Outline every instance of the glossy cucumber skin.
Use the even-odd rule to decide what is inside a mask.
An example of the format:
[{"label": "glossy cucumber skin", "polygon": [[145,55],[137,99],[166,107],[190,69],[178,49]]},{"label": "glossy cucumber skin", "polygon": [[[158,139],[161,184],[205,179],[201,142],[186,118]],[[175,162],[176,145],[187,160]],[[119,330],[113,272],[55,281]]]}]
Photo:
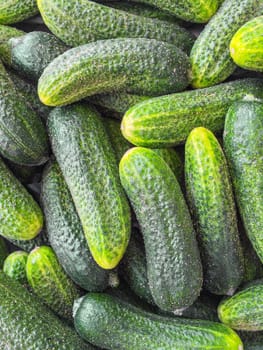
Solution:
[{"label": "glossy cucumber skin", "polygon": [[0,268],[4,267],[3,266],[4,261],[8,254],[8,250],[5,242],[3,238],[1,236],[0,238]]},{"label": "glossy cucumber skin", "polygon": [[48,144],[46,132],[39,116],[31,109],[22,95],[18,94],[13,83],[9,77],[2,63],[0,66],[0,153],[5,157],[21,165],[38,165],[43,163],[47,160],[48,152]]},{"label": "glossy cucumber skin", "polygon": [[243,280],[244,267],[242,250],[238,231],[236,210],[230,177],[228,170],[227,163],[222,148],[212,132],[202,127],[199,127],[192,130],[186,141],[185,152],[185,170],[186,186],[189,203],[197,228],[201,255],[203,263],[204,273],[204,287],[212,293],[220,295],[232,295]]},{"label": "glossy cucumber skin", "polygon": [[[171,43],[188,52],[190,51],[194,41],[193,37],[184,29],[175,24],[135,15],[87,0],[72,0],[67,3],[57,0],[38,0],[38,4],[41,15],[45,23],[52,32],[69,46],[77,46],[85,44],[89,42],[107,39],[122,38],[145,38],[154,39]],[[65,28],[74,27],[72,31]]]},{"label": "glossy cucumber skin", "polygon": [[26,270],[26,266],[28,255],[28,253],[21,251],[16,251],[7,256],[4,262],[3,271],[6,275],[22,284],[26,285],[27,283]]},{"label": "glossy cucumber skin", "polygon": [[230,46],[230,50],[231,56],[235,63],[242,68],[257,71],[263,72],[263,15],[253,19],[245,24],[236,32],[231,41]]},{"label": "glossy cucumber skin", "polygon": [[92,255],[97,264],[105,269],[111,269],[117,266],[123,255],[128,244],[130,233],[130,209],[119,179],[117,163],[115,155],[105,130],[100,116],[95,110],[87,105],[76,104],[68,107],[54,109],[51,113],[48,122],[49,132],[53,150],[69,188],[84,230],[85,235]]},{"label": "glossy cucumber skin", "polygon": [[263,104],[256,102],[237,102],[229,110],[226,119],[224,133],[224,147],[231,173],[235,192],[235,195],[241,218],[243,222],[245,230],[254,248],[263,263],[263,240],[261,232],[263,227],[262,208],[262,195],[263,181],[262,177],[263,165],[262,138],[263,130]]},{"label": "glossy cucumber skin", "polygon": [[41,231],[43,224],[43,215],[38,205],[27,191],[9,170],[0,158],[0,220],[1,218],[0,234],[6,238],[28,240],[34,238]]},{"label": "glossy cucumber skin", "polygon": [[121,127],[124,137],[132,143],[138,146],[142,146],[152,148],[161,148],[179,144],[184,142],[193,128],[202,126],[208,128],[213,132],[217,132],[223,130],[225,117],[228,109],[233,102],[244,99],[251,100],[259,98],[263,98],[263,80],[257,79],[243,79],[204,89],[183,92],[160,97],[153,98],[138,104],[127,111],[123,118]]},{"label": "glossy cucumber skin", "polygon": [[103,291],[108,285],[108,273],[96,264],[88,248],[84,233],[70,193],[58,164],[55,162],[48,166],[44,173],[42,183],[42,201],[45,214],[47,231],[50,243],[55,252],[60,263],[70,278],[78,285],[84,289],[90,291]]},{"label": "glossy cucumber skin", "polygon": [[0,8],[0,24],[10,24],[22,21],[23,20],[33,16],[37,14],[38,13],[38,9],[37,5],[36,0],[22,0],[24,1],[16,0],[9,0],[5,1],[1,1]]},{"label": "glossy cucumber skin", "polygon": [[188,84],[188,79],[187,72],[189,68],[188,56],[182,51],[171,44],[143,38],[121,38],[119,39],[103,40],[77,47],[69,50],[52,61],[44,71],[38,82],[38,91],[40,99],[44,104],[52,106],[59,106],[68,104],[89,96],[101,93],[122,90],[132,93],[144,95],[161,95],[166,93],[184,90]]},{"label": "glossy cucumber skin", "polygon": [[189,306],[198,298],[202,283],[202,269],[196,239],[189,212],[179,185],[172,171],[162,158],[157,155],[153,150],[137,147],[126,152],[121,161],[119,167],[121,182],[130,200],[143,235],[145,245],[147,265],[147,274],[151,292],[156,305],[165,311],[176,311]]},{"label": "glossy cucumber skin", "polygon": [[16,29],[16,28],[4,25],[0,25],[0,56],[1,60],[4,64],[8,64],[10,62],[11,58],[10,54],[10,50],[8,42],[11,38],[18,37],[26,34],[21,30]]},{"label": "glossy cucumber skin", "polygon": [[98,346],[106,349],[143,350],[147,349],[152,350],[167,350],[174,349],[178,350],[209,349],[215,348],[227,350],[243,350],[242,343],[236,333],[229,328],[221,324],[207,321],[183,319],[172,319],[152,314],[106,294],[98,294],[92,293],[85,296],[75,314],[74,321],[77,332],[85,339]]},{"label": "glossy cucumber skin", "polygon": [[0,343],[1,349],[8,350],[20,350],[24,349],[31,350],[92,350],[94,347],[83,342],[76,334],[72,328],[68,326],[58,318],[34,296],[16,281],[13,280],[0,271],[0,305],[1,309],[0,318],[0,325],[1,329],[0,336]]},{"label": "glossy cucumber skin", "polygon": [[227,299],[222,301],[219,305],[218,310],[218,315],[221,321],[222,322],[232,328],[237,330],[252,331],[263,331],[262,299],[263,295],[263,284],[262,280],[257,283],[251,285],[240,291],[233,296]]},{"label": "glossy cucumber skin", "polygon": [[190,57],[192,68],[191,76],[192,80],[192,86],[195,88],[203,88],[218,84],[226,79],[233,73],[235,66],[231,58],[229,50],[229,45],[232,38],[236,31],[245,23],[252,18],[257,15],[260,2],[260,0],[226,0],[215,15],[210,21],[197,39],[192,49]]},{"label": "glossy cucumber skin", "polygon": [[34,249],[28,256],[26,267],[26,274],[28,282],[35,294],[48,306],[57,314],[61,317],[70,320],[72,319],[72,308],[75,299],[79,297],[79,293],[76,287],[73,283],[67,276],[61,266],[52,248],[46,246],[42,246]]}]

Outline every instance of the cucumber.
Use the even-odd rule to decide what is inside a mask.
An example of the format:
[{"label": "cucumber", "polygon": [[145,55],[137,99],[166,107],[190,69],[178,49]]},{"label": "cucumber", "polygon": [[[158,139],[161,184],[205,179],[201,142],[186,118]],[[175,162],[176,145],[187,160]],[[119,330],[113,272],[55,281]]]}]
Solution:
[{"label": "cucumber", "polygon": [[84,289],[90,291],[103,291],[108,285],[108,281],[109,277],[107,271],[98,266],[93,259],[87,245],[82,227],[78,216],[69,190],[57,163],[53,162],[44,172],[42,183],[42,201],[45,214],[47,229],[50,243],[55,252],[60,263],[70,278],[78,285]]},{"label": "cucumber", "polygon": [[3,238],[1,236],[0,238],[0,268],[4,267],[3,266],[4,261],[8,254],[8,250],[5,242]]},{"label": "cucumber", "polygon": [[12,0],[4,1],[6,0],[1,0],[0,7],[0,24],[9,24],[16,23],[33,16],[37,14],[38,13],[38,9],[36,0]]},{"label": "cucumber", "polygon": [[28,257],[28,253],[27,253],[23,251],[16,251],[12,253],[5,259],[3,269],[3,271],[6,275],[24,285],[28,284],[27,283],[26,269],[26,265]]},{"label": "cucumber", "polygon": [[9,49],[8,56],[11,58],[5,63],[9,66],[27,78],[32,80],[37,81],[48,64],[65,51],[69,48],[53,35],[45,32],[37,31],[33,31],[22,36],[16,37],[11,38],[8,43]]},{"label": "cucumber", "polygon": [[195,234],[188,209],[179,185],[173,172],[161,157],[151,150],[138,147],[126,152],[119,165],[121,182],[129,198],[134,210],[142,232],[145,245],[147,265],[147,275],[152,296],[157,306],[166,311],[178,311],[191,305],[197,298],[200,292],[202,283],[202,269]]},{"label": "cucumber", "polygon": [[245,349],[248,350],[262,350],[263,348],[263,332],[239,332],[239,334],[244,344]]},{"label": "cucumber", "polygon": [[181,185],[183,184],[184,176],[184,166],[182,162],[179,154],[175,149],[171,148],[164,148],[160,149],[153,149],[154,152],[158,155],[165,161],[172,171]]},{"label": "cucumber", "polygon": [[186,141],[185,152],[185,173],[187,193],[191,210],[197,227],[200,249],[204,270],[204,287],[212,293],[220,295],[232,295],[243,280],[244,267],[242,250],[238,231],[236,210],[235,206],[230,177],[227,166],[226,160],[220,145],[213,133],[203,127],[199,127],[192,130]]},{"label": "cucumber", "polygon": [[38,82],[38,91],[40,99],[44,104],[51,106],[56,106],[65,105],[79,100],[85,97],[101,93],[122,90],[132,93],[145,95],[149,94],[154,95],[159,95],[171,92],[184,90],[188,84],[188,80],[187,73],[189,66],[188,58],[185,53],[171,44],[143,38],[116,39],[99,41],[85,45],[69,50],[52,61],[44,71]]},{"label": "cucumber", "polygon": [[191,74],[192,86],[195,88],[202,88],[217,84],[223,81],[233,73],[235,66],[230,56],[229,47],[230,42],[237,29],[253,17],[257,15],[259,8],[260,0],[226,0],[215,15],[209,22],[196,41],[192,49],[190,57],[192,69]]},{"label": "cucumber", "polygon": [[48,120],[48,127],[53,150],[70,191],[83,227],[84,232],[92,255],[97,264],[105,269],[113,269],[120,261],[127,247],[130,234],[130,212],[129,205],[119,180],[117,164],[114,153],[100,117],[96,110],[86,105],[77,104],[62,108],[57,108],[52,111]]},{"label": "cucumber", "polygon": [[38,205],[27,191],[9,170],[0,158],[0,219],[1,223],[0,228],[0,235],[1,235],[7,238],[15,239],[28,240],[34,238],[41,231],[43,224],[43,216],[41,210]]},{"label": "cucumber", "polygon": [[85,339],[97,346],[108,349],[139,350],[159,350],[157,349],[168,350],[174,349],[178,350],[207,349],[242,350],[243,348],[241,340],[236,333],[229,328],[221,324],[207,321],[183,319],[170,319],[149,313],[106,294],[100,294],[90,293],[80,301],[76,301],[76,312],[74,317],[74,321],[77,332]]},{"label": "cucumber", "polygon": [[232,58],[237,65],[243,68],[251,70],[263,72],[263,15],[253,19],[242,26],[235,34],[232,39],[230,43],[230,53]]},{"label": "cucumber", "polygon": [[11,27],[4,25],[0,25],[0,58],[2,62],[6,64],[9,62],[10,62],[11,57],[10,56],[10,51],[8,42],[11,38],[18,37],[19,37],[25,34],[26,33],[21,30],[19,30],[13,27]]},{"label": "cucumber", "polygon": [[26,267],[26,274],[28,282],[35,294],[58,315],[68,320],[72,320],[72,308],[75,299],[79,297],[79,292],[71,280],[67,276],[59,263],[55,254],[51,247],[42,246],[34,249],[28,256]]},{"label": "cucumber", "polygon": [[46,245],[48,245],[49,244],[47,236],[45,231],[41,231],[40,234],[33,239],[25,241],[26,240],[22,240],[8,239],[9,243],[10,242],[18,248],[29,253],[30,251],[39,246]]},{"label": "cucumber", "polygon": [[16,281],[13,280],[0,271],[0,306],[1,310],[0,317],[0,326],[2,331],[0,333],[0,345],[1,349],[10,350],[20,350],[24,349],[31,350],[92,350],[94,347],[82,341],[76,334],[72,328],[68,326],[57,317],[35,297]]},{"label": "cucumber", "polygon": [[262,301],[263,295],[263,282],[261,279],[260,283],[256,283],[251,285],[240,291],[233,296],[227,299],[222,301],[219,305],[218,310],[218,315],[221,321],[222,322],[232,328],[237,330],[252,331],[262,331],[263,329]]},{"label": "cucumber", "polygon": [[[145,38],[154,39],[167,42],[173,44],[186,51],[189,52],[193,44],[194,40],[192,35],[184,29],[175,24],[135,15],[87,0],[71,0],[70,3],[65,3],[58,0],[38,0],[38,4],[41,15],[46,25],[54,34],[69,46],[77,46],[85,44],[89,42],[107,39],[122,38]],[[68,30],[68,28],[74,28],[74,30]]]},{"label": "cucumber", "polygon": [[263,98],[263,80],[255,79],[243,79],[235,81],[221,84],[217,86],[204,89],[189,91],[150,99],[136,105],[127,111],[122,121],[121,129],[125,138],[135,145],[153,148],[161,148],[179,144],[184,142],[193,128],[202,126],[208,128],[213,132],[217,132],[223,130],[225,116],[230,105],[234,102],[243,99],[252,100],[258,98]]},{"label": "cucumber", "polygon": [[263,170],[263,152],[261,142],[263,130],[263,104],[258,102],[236,102],[228,111],[225,124],[224,135],[224,145],[225,151],[230,168],[238,207],[247,234],[254,248],[263,263],[263,239],[262,235],[263,221],[262,213],[263,207],[262,194],[263,180],[262,176]]}]

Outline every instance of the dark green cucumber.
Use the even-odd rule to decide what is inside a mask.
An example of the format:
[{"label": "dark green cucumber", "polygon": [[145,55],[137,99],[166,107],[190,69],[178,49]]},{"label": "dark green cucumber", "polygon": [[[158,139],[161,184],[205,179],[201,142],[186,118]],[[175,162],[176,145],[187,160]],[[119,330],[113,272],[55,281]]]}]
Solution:
[{"label": "dark green cucumber", "polygon": [[127,247],[130,234],[130,209],[119,179],[117,163],[114,152],[100,116],[95,110],[87,105],[77,104],[62,108],[57,108],[52,111],[48,120],[48,127],[53,150],[70,191],[83,227],[84,232],[93,258],[102,268],[111,269],[117,266]]},{"label": "dark green cucumber", "polygon": [[235,81],[221,84],[217,86],[204,89],[189,91],[150,99],[136,105],[127,111],[122,121],[121,129],[124,137],[137,146],[143,146],[153,148],[157,147],[160,148],[179,144],[184,142],[193,128],[201,126],[208,128],[213,132],[221,131],[223,129],[225,117],[228,109],[233,102],[244,99],[251,100],[259,98],[263,98],[263,80],[255,79],[243,79]]},{"label": "dark green cucumber", "polygon": [[263,205],[263,197],[262,193],[263,183],[263,153],[262,144],[263,122],[263,104],[258,102],[237,102],[229,110],[226,119],[224,133],[224,145],[225,151],[230,168],[238,207],[247,234],[254,248],[263,263],[263,238],[261,233],[263,228],[263,219],[262,215]]},{"label": "dark green cucumber", "polygon": [[45,32],[37,31],[33,31],[22,36],[16,37],[9,40],[9,53],[7,49],[9,60],[4,62],[9,66],[27,78],[37,81],[48,64],[65,51],[69,48],[53,35]]},{"label": "dark green cucumber", "polygon": [[13,27],[11,27],[4,25],[0,25],[0,58],[3,63],[8,64],[8,61],[9,63],[11,58],[10,55],[10,50],[8,42],[11,38],[18,37],[19,37],[25,34],[26,33]]},{"label": "dark green cucumber", "polygon": [[145,95],[149,94],[153,96],[183,90],[187,87],[188,83],[187,73],[189,66],[188,58],[184,52],[170,44],[149,39],[141,38],[123,38],[119,39],[105,40],[88,44],[69,50],[52,61],[44,71],[38,82],[38,91],[40,99],[45,105],[56,106],[65,105],[79,100],[85,97],[101,93],[122,90],[132,93]]},{"label": "dark green cucumber", "polygon": [[70,278],[78,285],[84,289],[90,291],[103,291],[108,285],[108,281],[109,277],[107,272],[98,266],[93,259],[86,242],[85,236],[69,190],[57,163],[52,163],[46,170],[43,177],[42,186],[42,201],[45,214],[47,231],[50,243],[55,252],[60,263]]},{"label": "dark green cucumber", "polygon": [[192,86],[196,88],[202,88],[217,84],[223,81],[233,73],[235,66],[231,58],[229,50],[229,45],[232,38],[236,31],[245,23],[252,18],[257,15],[261,0],[226,0],[219,9],[218,11],[198,37],[192,49],[190,58],[192,67],[191,77],[192,81]]},{"label": "dark green cucumber", "polygon": [[28,256],[26,267],[26,274],[28,282],[35,294],[48,306],[57,314],[61,317],[70,320],[72,319],[72,308],[75,299],[79,297],[79,292],[71,280],[67,276],[61,266],[52,248],[46,246],[42,246],[34,249]]},{"label": "dark green cucumber", "polygon": [[9,170],[0,158],[0,219],[1,223],[0,228],[0,234],[6,238],[27,240],[34,238],[41,231],[43,224],[43,216],[41,210],[38,205],[27,191]]},{"label": "dark green cucumber", "polygon": [[209,349],[242,350],[243,346],[241,341],[237,334],[229,328],[221,324],[207,321],[183,319],[172,319],[152,314],[106,294],[99,294],[91,293],[83,298],[81,301],[76,301],[76,312],[74,317],[74,321],[77,332],[85,339],[97,346],[108,349],[139,350],[169,350],[174,349],[178,350]]},{"label": "dark green cucumber", "polygon": [[226,160],[220,145],[213,133],[202,127],[194,129],[187,138],[185,149],[185,173],[187,193],[191,210],[197,227],[200,249],[204,270],[204,287],[212,293],[220,295],[232,295],[241,283],[243,279],[244,267],[242,250],[238,231],[236,210],[235,206],[230,177],[227,166]]},{"label": "dark green cucumber", "polygon": [[[93,41],[118,38],[145,38],[154,39],[171,43],[188,52],[190,51],[194,41],[192,35],[184,29],[175,24],[167,22],[135,15],[87,0],[71,0],[70,3],[65,3],[58,0],[38,0],[38,4],[41,15],[48,28],[59,38],[67,44],[71,46],[78,46]],[[69,30],[66,28],[74,28],[74,30]]]},{"label": "dark green cucumber", "polygon": [[22,240],[8,239],[9,243],[10,242],[14,245],[20,249],[29,253],[30,251],[39,246],[46,245],[48,245],[49,244],[46,232],[45,231],[41,231],[39,235],[33,239],[25,241],[26,240]]},{"label": "dark green cucumber", "polygon": [[219,305],[218,310],[218,314],[221,321],[232,328],[237,330],[254,331],[263,331],[262,297],[263,299],[263,282],[262,280],[257,283],[253,283],[251,285],[240,291],[233,296],[222,301]]},{"label": "dark green cucumber", "polygon": [[24,285],[28,284],[27,283],[26,269],[26,265],[28,257],[28,253],[27,253],[23,251],[16,251],[12,253],[5,259],[3,269],[3,271],[6,275]]},{"label": "dark green cucumber", "polygon": [[144,238],[147,264],[147,275],[152,296],[157,306],[166,311],[178,311],[191,305],[199,295],[202,283],[202,269],[195,234],[188,209],[179,185],[173,172],[161,157],[151,150],[137,147],[132,149],[125,153],[119,165],[121,182],[132,204]]},{"label": "dark green cucumber", "polygon": [[0,317],[0,348],[6,350],[20,350],[24,349],[31,350],[90,350],[94,349],[93,346],[83,342],[76,334],[74,330],[59,319],[34,296],[30,293],[21,285],[7,276],[0,270],[0,306],[1,310]]},{"label": "dark green cucumber", "polygon": [[175,149],[171,148],[163,148],[161,149],[153,149],[154,152],[158,155],[165,161],[172,171],[176,177],[180,184],[182,184],[184,176],[184,166],[182,162],[178,152]]},{"label": "dark green cucumber", "polygon": [[3,238],[1,236],[0,238],[0,268],[4,267],[3,266],[4,261],[8,254],[8,250],[5,242]]},{"label": "dark green cucumber", "polygon": [[0,24],[10,24],[22,21],[37,14],[38,13],[38,9],[36,0],[7,0],[5,1],[1,1],[0,8]]},{"label": "dark green cucumber", "polygon": [[248,350],[262,350],[263,348],[263,332],[238,332],[244,344],[245,349]]}]

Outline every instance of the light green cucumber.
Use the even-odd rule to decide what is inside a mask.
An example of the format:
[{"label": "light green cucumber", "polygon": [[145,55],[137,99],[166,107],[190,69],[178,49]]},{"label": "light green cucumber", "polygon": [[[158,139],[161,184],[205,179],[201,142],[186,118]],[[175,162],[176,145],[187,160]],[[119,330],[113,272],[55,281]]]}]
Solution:
[{"label": "light green cucumber", "polygon": [[11,58],[10,55],[10,50],[8,42],[11,38],[19,37],[25,34],[26,33],[21,30],[19,30],[13,27],[8,26],[4,25],[0,25],[0,58],[3,63],[8,64],[8,61],[9,63]]},{"label": "light green cucumber", "polygon": [[8,255],[4,262],[3,271],[6,275],[24,285],[28,284],[27,283],[26,269],[26,265],[28,257],[28,253],[23,251],[16,251]]},{"label": "light green cucumber", "polygon": [[35,15],[38,13],[38,9],[36,0],[1,0],[0,3],[0,24],[10,24],[22,21]]}]

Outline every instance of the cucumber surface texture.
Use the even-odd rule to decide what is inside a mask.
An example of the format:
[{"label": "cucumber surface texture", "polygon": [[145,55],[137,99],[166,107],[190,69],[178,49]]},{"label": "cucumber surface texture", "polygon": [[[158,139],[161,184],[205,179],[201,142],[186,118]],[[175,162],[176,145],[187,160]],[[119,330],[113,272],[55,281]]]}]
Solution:
[{"label": "cucumber surface texture", "polygon": [[7,256],[4,262],[3,271],[6,275],[22,284],[23,285],[27,285],[26,266],[28,255],[28,253],[23,251],[16,251]]},{"label": "cucumber surface texture", "polygon": [[24,20],[35,15],[39,12],[38,9],[36,0],[1,0],[0,5],[0,24],[11,24],[19,22]]},{"label": "cucumber surface texture", "polygon": [[4,25],[0,25],[0,56],[1,60],[4,64],[8,64],[10,62],[11,58],[10,54],[10,50],[8,42],[11,38],[18,37],[26,34],[21,30],[16,29],[16,28]]},{"label": "cucumber surface texture", "polygon": [[28,253],[35,248],[42,245],[47,245],[49,244],[47,236],[45,231],[43,230],[42,230],[39,235],[34,238],[35,239],[27,240],[22,240],[12,239],[8,238],[9,243],[10,242],[18,248]]}]

